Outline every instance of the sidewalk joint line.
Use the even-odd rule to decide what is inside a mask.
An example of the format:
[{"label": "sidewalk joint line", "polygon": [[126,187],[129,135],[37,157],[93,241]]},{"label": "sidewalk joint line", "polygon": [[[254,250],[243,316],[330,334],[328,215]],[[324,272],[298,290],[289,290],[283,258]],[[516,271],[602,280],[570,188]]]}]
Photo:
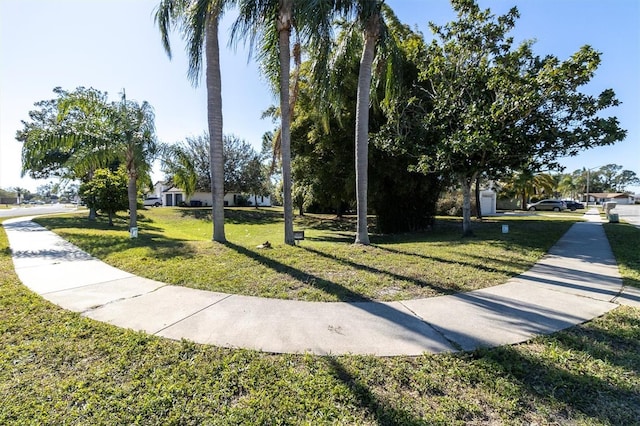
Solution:
[{"label": "sidewalk joint line", "polygon": [[452,348],[456,351],[461,351],[463,350],[462,346],[455,341],[449,338],[436,327],[432,324],[427,321],[413,310],[403,303],[403,301],[399,301],[400,305],[401,305],[410,312],[418,319],[434,331],[438,335],[442,337],[445,341],[449,343]]},{"label": "sidewalk joint line", "polygon": [[[52,291],[44,292],[43,293],[32,290],[36,293],[43,296],[46,295],[54,294],[66,291],[79,289],[81,288],[93,286],[98,285],[102,285],[117,281],[129,279],[134,278],[140,278],[130,273],[130,276],[103,281],[81,285],[73,287],[65,288]],[[24,286],[31,289],[31,288],[27,286],[23,283]]]},{"label": "sidewalk joint line", "polygon": [[224,297],[186,316],[160,329],[152,333],[157,336],[157,335],[163,331],[187,319],[192,317],[201,312],[211,307],[224,301],[235,295],[229,294]]}]

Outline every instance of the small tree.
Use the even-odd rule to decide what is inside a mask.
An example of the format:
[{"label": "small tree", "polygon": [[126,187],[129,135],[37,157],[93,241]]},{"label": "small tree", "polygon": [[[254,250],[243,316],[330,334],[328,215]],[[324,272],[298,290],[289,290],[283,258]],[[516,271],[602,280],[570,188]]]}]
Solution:
[{"label": "small tree", "polygon": [[127,173],[121,169],[114,171],[107,169],[97,169],[91,180],[82,184],[79,190],[80,197],[84,200],[88,207],[108,214],[109,226],[113,226],[113,216],[116,212],[126,210],[128,206],[128,180]]}]

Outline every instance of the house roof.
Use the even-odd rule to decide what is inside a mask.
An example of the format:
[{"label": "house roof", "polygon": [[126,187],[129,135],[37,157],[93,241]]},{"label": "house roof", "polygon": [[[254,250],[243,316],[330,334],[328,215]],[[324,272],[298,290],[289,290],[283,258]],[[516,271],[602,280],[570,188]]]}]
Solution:
[{"label": "house roof", "polygon": [[627,198],[631,195],[624,193],[589,193],[589,196],[596,198]]}]

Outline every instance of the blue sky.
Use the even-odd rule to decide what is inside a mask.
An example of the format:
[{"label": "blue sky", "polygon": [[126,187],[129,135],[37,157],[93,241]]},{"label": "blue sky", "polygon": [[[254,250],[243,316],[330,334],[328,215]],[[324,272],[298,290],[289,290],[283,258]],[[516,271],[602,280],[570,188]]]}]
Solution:
[{"label": "blue sky", "polygon": [[[20,177],[20,145],[15,139],[15,132],[22,127],[20,121],[27,119],[34,102],[53,97],[52,89],[57,86],[70,90],[78,86],[92,87],[109,93],[113,100],[124,87],[128,98],[151,103],[155,110],[157,132],[160,140],[171,143],[206,130],[206,92],[203,84],[194,89],[186,78],[187,65],[183,43],[177,35],[173,38],[173,60],[169,60],[162,48],[158,32],[153,22],[153,9],[160,0],[0,0],[0,188],[19,186],[33,190],[41,183]],[[553,54],[564,60],[586,43],[602,53],[602,63],[593,80],[583,91],[595,95],[607,88],[613,88],[623,104],[608,113],[617,116],[628,133],[626,140],[613,146],[594,149],[561,161],[569,172],[583,167],[594,168],[613,162],[640,175],[640,0],[479,0],[480,6],[501,15],[515,5],[522,14],[512,34],[517,42],[527,39],[535,39],[534,51],[539,55]],[[231,13],[223,22],[221,30],[224,128],[225,133],[233,133],[258,147],[263,133],[274,128],[272,121],[260,119],[261,112],[277,101],[242,47],[235,51],[225,47],[228,26],[232,19]],[[443,24],[456,18],[447,0],[386,0],[402,21],[429,34],[428,21]]]}]

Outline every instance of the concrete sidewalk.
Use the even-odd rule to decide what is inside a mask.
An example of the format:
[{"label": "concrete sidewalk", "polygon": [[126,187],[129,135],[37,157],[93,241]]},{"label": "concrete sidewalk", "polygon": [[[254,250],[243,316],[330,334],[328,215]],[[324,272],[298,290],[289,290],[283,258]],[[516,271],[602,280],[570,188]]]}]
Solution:
[{"label": "concrete sidewalk", "polygon": [[549,333],[575,325],[601,315],[621,304],[640,306],[640,290],[622,288],[620,276],[598,215],[590,211],[585,217],[589,221],[575,224],[533,268],[503,285],[456,295],[396,302],[328,303],[294,301],[225,294],[169,285],[135,276],[107,265],[26,218],[8,220],[4,224],[10,243],[16,272],[25,285],[46,299],[62,307],[100,321],[173,339],[186,339],[200,343],[281,353],[407,355],[465,350],[522,342],[536,335]]}]

